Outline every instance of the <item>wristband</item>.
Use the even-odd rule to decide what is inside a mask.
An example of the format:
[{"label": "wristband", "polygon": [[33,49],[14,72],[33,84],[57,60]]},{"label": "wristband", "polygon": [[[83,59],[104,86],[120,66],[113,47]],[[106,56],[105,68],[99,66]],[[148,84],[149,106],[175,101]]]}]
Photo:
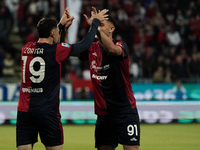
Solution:
[{"label": "wristband", "polygon": [[58,26],[60,31],[63,29],[64,25],[63,26],[60,22],[56,25]]}]

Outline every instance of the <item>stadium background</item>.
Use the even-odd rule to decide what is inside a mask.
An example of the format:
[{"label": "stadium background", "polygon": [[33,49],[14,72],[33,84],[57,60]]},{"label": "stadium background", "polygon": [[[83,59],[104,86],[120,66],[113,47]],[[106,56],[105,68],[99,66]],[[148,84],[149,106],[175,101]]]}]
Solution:
[{"label": "stadium background", "polygon": [[[20,52],[23,45],[29,41],[37,41],[38,37],[35,26],[41,17],[49,17],[59,19],[66,5],[71,8],[70,12],[75,18],[72,26],[69,31],[69,42],[73,43],[81,40],[89,28],[83,17],[83,14],[90,15],[91,6],[95,6],[98,9],[109,8],[111,17],[114,17],[117,23],[115,37],[124,40],[129,48],[130,60],[130,77],[133,91],[136,97],[141,123],[148,124],[170,124],[177,123],[180,127],[184,124],[194,124],[199,126],[200,120],[200,16],[200,0],[168,0],[166,1],[152,0],[56,0],[0,0],[0,98],[0,127],[16,123],[16,112],[20,86]],[[71,57],[70,59],[62,64],[61,93],[60,92],[62,124],[69,124],[94,125],[96,117],[93,112],[93,94],[92,87],[89,75],[89,67],[87,62],[81,62],[76,58]],[[154,126],[154,129],[159,127]]]}]

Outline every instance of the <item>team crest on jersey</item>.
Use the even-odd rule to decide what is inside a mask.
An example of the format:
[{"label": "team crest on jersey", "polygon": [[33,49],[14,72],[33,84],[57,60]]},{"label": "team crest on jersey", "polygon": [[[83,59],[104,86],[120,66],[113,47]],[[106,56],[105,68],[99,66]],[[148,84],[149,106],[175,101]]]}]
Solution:
[{"label": "team crest on jersey", "polygon": [[118,45],[122,47],[122,44],[119,44],[117,41],[116,45]]},{"label": "team crest on jersey", "polygon": [[62,46],[64,46],[68,48],[70,47],[70,44],[64,43],[62,43]]},{"label": "team crest on jersey", "polygon": [[97,57],[97,53],[95,52],[91,54],[95,56]]}]

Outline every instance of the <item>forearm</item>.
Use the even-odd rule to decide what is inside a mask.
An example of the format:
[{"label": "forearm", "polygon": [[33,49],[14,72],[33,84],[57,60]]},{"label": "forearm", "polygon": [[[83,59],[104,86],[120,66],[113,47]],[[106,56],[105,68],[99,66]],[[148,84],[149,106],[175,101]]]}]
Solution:
[{"label": "forearm", "polygon": [[114,55],[121,55],[122,51],[120,47],[115,45],[112,40],[112,39],[109,38],[103,31],[99,30],[97,34],[99,39],[100,39],[100,41],[103,45],[105,48],[105,49],[109,54]]},{"label": "forearm", "polygon": [[80,42],[73,44],[72,45],[71,52],[70,50],[70,55],[74,55],[82,52],[89,49],[93,42],[95,37],[95,35],[97,31],[98,27],[100,23],[100,20],[96,19],[93,19],[92,25],[91,26],[88,32],[85,36]]},{"label": "forearm", "polygon": [[59,38],[58,43],[64,42],[65,35],[64,26],[64,25],[59,22],[57,25],[59,29]]},{"label": "forearm", "polygon": [[69,43],[68,40],[68,28],[64,28],[64,30],[63,28],[60,34],[60,43]]}]

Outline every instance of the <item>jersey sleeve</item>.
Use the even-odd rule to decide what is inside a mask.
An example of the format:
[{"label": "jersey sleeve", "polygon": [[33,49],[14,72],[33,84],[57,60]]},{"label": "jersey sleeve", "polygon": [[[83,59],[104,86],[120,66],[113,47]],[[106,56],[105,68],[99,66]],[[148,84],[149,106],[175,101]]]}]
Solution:
[{"label": "jersey sleeve", "polygon": [[82,61],[84,60],[88,60],[88,53],[91,52],[93,51],[91,50],[93,50],[95,46],[99,44],[98,42],[93,42],[91,46],[88,50],[81,52],[78,58]]},{"label": "jersey sleeve", "polygon": [[120,40],[116,42],[115,45],[121,47],[122,51],[121,57],[124,58],[128,58],[129,54],[128,53],[128,48],[126,44],[125,42],[124,44],[124,42]]},{"label": "jersey sleeve", "polygon": [[69,54],[71,49],[71,45],[66,43],[59,43],[57,44],[56,53],[56,61],[59,63],[64,60],[66,60],[69,56]]}]

